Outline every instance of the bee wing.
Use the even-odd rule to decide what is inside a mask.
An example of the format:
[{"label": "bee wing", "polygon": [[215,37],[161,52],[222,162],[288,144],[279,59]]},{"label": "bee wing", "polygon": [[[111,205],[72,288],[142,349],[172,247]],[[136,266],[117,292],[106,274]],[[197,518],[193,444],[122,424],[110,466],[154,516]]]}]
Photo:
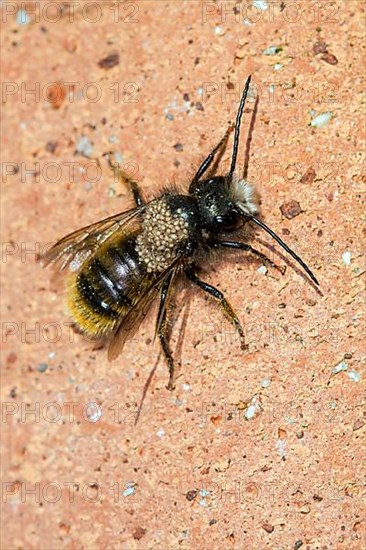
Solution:
[{"label": "bee wing", "polygon": [[180,265],[184,255],[179,255],[166,270],[162,272],[159,276],[147,289],[137,302],[122,319],[109,345],[108,352],[108,359],[112,360],[116,359],[123,349],[126,340],[133,336],[146,316],[156,296],[165,280],[170,276],[172,281],[180,269]]},{"label": "bee wing", "polygon": [[145,206],[134,208],[118,214],[109,217],[87,226],[69,234],[60,240],[43,254],[40,258],[40,262],[44,266],[51,264],[59,271],[64,271],[69,265],[72,271],[78,270],[89,257],[117,231],[123,228],[143,212]]}]

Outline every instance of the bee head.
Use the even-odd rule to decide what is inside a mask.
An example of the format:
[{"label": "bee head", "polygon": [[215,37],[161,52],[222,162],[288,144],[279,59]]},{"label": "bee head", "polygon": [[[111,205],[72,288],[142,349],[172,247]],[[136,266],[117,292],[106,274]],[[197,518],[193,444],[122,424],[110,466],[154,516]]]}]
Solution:
[{"label": "bee head", "polygon": [[[243,207],[251,214],[255,214],[258,210],[252,187],[242,180],[230,179],[224,176],[216,176],[198,182],[193,191],[193,194],[198,202],[201,218],[201,222],[204,229],[211,233],[218,232],[230,232],[239,229],[245,222],[243,215]],[[241,211],[237,205],[239,202],[242,206]]]}]

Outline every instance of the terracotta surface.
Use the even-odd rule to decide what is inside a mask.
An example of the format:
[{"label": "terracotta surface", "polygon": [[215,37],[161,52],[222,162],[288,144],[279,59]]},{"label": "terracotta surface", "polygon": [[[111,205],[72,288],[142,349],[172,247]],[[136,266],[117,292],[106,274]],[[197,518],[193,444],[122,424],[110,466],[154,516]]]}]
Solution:
[{"label": "terracotta surface", "polygon": [[[81,2],[70,11],[63,2],[3,2],[2,45],[2,231],[2,549],[188,548],[362,549],[365,543],[363,496],[364,422],[361,397],[365,379],[363,257],[365,192],[364,157],[364,52],[365,4],[361,1],[242,2],[152,1],[130,2]],[[103,154],[114,150],[124,169],[133,171],[147,197],[172,181],[186,187],[196,168],[233,121],[244,80],[252,72],[254,84],[244,118],[239,164],[243,167],[249,128],[252,122],[248,175],[261,194],[263,219],[299,253],[319,278],[322,295],[292,267],[287,257],[265,247],[275,243],[258,231],[259,247],[281,266],[288,266],[284,275],[243,254],[208,266],[204,277],[225,292],[246,328],[249,352],[243,353],[233,332],[217,308],[194,290],[180,292],[172,340],[181,363],[175,392],[166,391],[168,373],[161,359],[150,381],[137,426],[134,419],[147,381],[160,353],[154,338],[154,315],[141,329],[119,360],[108,364],[106,352],[73,332],[63,306],[62,291],[51,282],[51,274],[35,263],[35,254],[68,232],[128,207],[129,195],[114,180]],[[229,168],[230,144],[222,158],[222,170]],[[259,99],[254,122],[252,116],[256,91]]]}]

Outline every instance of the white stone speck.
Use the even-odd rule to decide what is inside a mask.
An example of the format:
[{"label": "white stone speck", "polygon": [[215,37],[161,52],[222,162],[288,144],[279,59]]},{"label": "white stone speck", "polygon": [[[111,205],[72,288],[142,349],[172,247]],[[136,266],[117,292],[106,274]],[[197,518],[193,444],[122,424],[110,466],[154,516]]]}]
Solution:
[{"label": "white stone speck", "polygon": [[24,9],[20,9],[17,13],[16,19],[18,24],[21,25],[26,25],[28,24],[30,20],[27,13]]},{"label": "white stone speck", "polygon": [[117,163],[120,164],[123,162],[123,156],[121,152],[117,151],[118,152],[115,152],[114,156]]},{"label": "white stone speck", "polygon": [[78,141],[76,145],[76,151],[80,154],[84,156],[90,158],[93,152],[93,145],[87,136],[81,136]]},{"label": "white stone speck", "polygon": [[165,430],[163,428],[159,428],[159,429],[156,433],[158,437],[163,438],[166,434]]},{"label": "white stone speck", "polygon": [[260,266],[257,270],[258,273],[265,275],[267,272],[268,271],[266,267],[264,266]]},{"label": "white stone speck", "polygon": [[123,496],[126,497],[130,496],[136,493],[136,486],[134,482],[129,482],[126,484],[126,488],[122,493]]},{"label": "white stone speck", "polygon": [[342,371],[346,371],[348,368],[348,366],[345,361],[342,361],[334,367],[332,371],[332,374],[337,374]]},{"label": "white stone speck", "polygon": [[266,388],[270,386],[271,382],[271,380],[269,379],[263,379],[261,382],[261,386],[262,388]]},{"label": "white stone speck", "polygon": [[245,418],[248,420],[253,419],[257,411],[257,409],[254,405],[250,405],[246,410],[244,414]]},{"label": "white stone speck", "polygon": [[244,413],[244,417],[247,421],[252,419],[260,413],[262,409],[260,398],[256,396],[255,395],[246,409],[245,409]]},{"label": "white stone speck", "polygon": [[342,255],[342,261],[345,266],[350,266],[351,264],[351,252],[347,251],[345,251]]},{"label": "white stone speck", "polygon": [[92,402],[90,402],[85,405],[84,410],[84,418],[90,422],[94,423],[99,421],[102,415],[102,410],[98,403]]},{"label": "white stone speck", "polygon": [[286,455],[286,443],[283,439],[279,439],[276,442],[276,446],[279,454],[283,459]]},{"label": "white stone speck", "polygon": [[347,373],[350,379],[355,382],[359,382],[361,378],[361,375],[357,372],[354,370],[352,370]]},{"label": "white stone speck", "polygon": [[275,46],[271,46],[261,52],[265,55],[272,56],[274,56],[275,55],[281,51],[281,47]]},{"label": "white stone speck", "polygon": [[268,9],[268,5],[266,1],[264,0],[253,0],[253,7],[255,7],[263,11],[264,11]]},{"label": "white stone speck", "polygon": [[325,112],[327,113],[322,113],[317,116],[311,121],[311,125],[312,127],[321,128],[325,127],[331,119],[332,117],[332,112]]}]

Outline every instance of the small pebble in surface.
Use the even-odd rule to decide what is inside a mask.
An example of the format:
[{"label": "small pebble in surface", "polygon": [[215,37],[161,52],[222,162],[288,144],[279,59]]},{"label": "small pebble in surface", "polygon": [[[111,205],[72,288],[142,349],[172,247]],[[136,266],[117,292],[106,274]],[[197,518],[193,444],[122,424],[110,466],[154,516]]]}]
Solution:
[{"label": "small pebble in surface", "polygon": [[286,441],[280,438],[279,438],[276,443],[276,447],[279,454],[281,458],[286,458]]},{"label": "small pebble in surface", "polygon": [[18,10],[16,18],[18,24],[21,25],[25,25],[29,23],[29,20],[28,15],[26,11],[22,9],[21,9],[19,10]]},{"label": "small pebble in surface", "polygon": [[291,219],[299,215],[302,211],[301,207],[298,201],[294,200],[292,200],[286,203],[285,203],[280,206],[280,210],[283,216],[288,219]]},{"label": "small pebble in surface", "polygon": [[197,490],[191,490],[186,493],[186,498],[188,501],[192,501],[196,498],[197,494]]},{"label": "small pebble in surface", "polygon": [[267,272],[268,271],[266,267],[264,266],[260,266],[257,270],[258,273],[265,275]]},{"label": "small pebble in surface", "polygon": [[274,531],[274,526],[267,522],[263,524],[262,527],[266,532],[270,534],[271,533]]},{"label": "small pebble in surface", "polygon": [[216,35],[222,36],[225,32],[222,27],[218,26],[216,26],[214,31]]},{"label": "small pebble in surface", "polygon": [[40,363],[38,366],[38,371],[42,373],[46,371],[48,368],[48,364],[46,363]]},{"label": "small pebble in surface", "polygon": [[351,264],[351,253],[349,251],[345,251],[342,255],[342,261],[345,266],[350,266]]},{"label": "small pebble in surface", "polygon": [[261,403],[260,398],[254,396],[247,408],[245,409],[244,413],[244,417],[246,420],[250,420],[254,418],[256,416],[262,411],[262,407]]},{"label": "small pebble in surface", "polygon": [[264,0],[253,0],[253,4],[252,2],[253,7],[257,8],[263,11],[264,11],[268,9],[268,5],[266,1]]},{"label": "small pebble in surface", "polygon": [[94,423],[99,421],[102,416],[102,410],[98,403],[92,402],[90,402],[85,405],[85,417],[89,422],[93,422]]},{"label": "small pebble in surface", "polygon": [[309,167],[305,173],[302,176],[300,180],[300,184],[301,183],[309,184],[313,182],[316,176],[316,173],[313,167]]},{"label": "small pebble in surface", "polygon": [[121,152],[117,151],[114,153],[115,161],[119,164],[121,164],[123,161],[123,156]]},{"label": "small pebble in surface", "polygon": [[312,119],[311,124],[312,127],[321,128],[325,127],[328,123],[332,117],[332,112],[325,112],[327,113],[322,113]]},{"label": "small pebble in surface", "polygon": [[99,67],[107,70],[112,68],[119,64],[120,60],[119,54],[117,53],[114,53],[110,54],[106,57],[102,59],[98,62]]},{"label": "small pebble in surface", "polygon": [[261,382],[261,386],[262,388],[266,388],[269,387],[271,382],[270,379],[263,379]]},{"label": "small pebble in surface", "polygon": [[345,361],[342,361],[334,367],[332,371],[332,374],[337,374],[342,371],[346,371],[348,368],[348,366]]},{"label": "small pebble in surface", "polygon": [[354,381],[355,382],[359,382],[361,378],[361,375],[357,372],[354,370],[352,370],[347,373],[350,379]]},{"label": "small pebble in surface", "polygon": [[261,52],[265,55],[267,55],[272,56],[277,54],[278,53],[282,51],[282,48],[278,46],[271,46]]},{"label": "small pebble in surface", "polygon": [[126,497],[130,496],[136,493],[136,484],[133,482],[129,482],[126,484],[126,488],[122,493],[123,496]]},{"label": "small pebble in surface", "polygon": [[338,60],[334,54],[327,52],[321,57],[322,60],[331,65],[335,65],[338,64]]},{"label": "small pebble in surface", "polygon": [[93,145],[87,136],[81,136],[78,141],[76,145],[76,152],[86,157],[90,157],[92,155],[93,151]]},{"label": "small pebble in surface", "polygon": [[206,490],[207,489],[203,489],[199,491],[199,494],[201,498],[199,501],[199,505],[203,507],[208,507],[208,503],[206,499],[206,498],[210,496],[210,491]]},{"label": "small pebble in surface", "polygon": [[244,414],[244,415],[247,420],[253,419],[255,415],[257,410],[255,406],[254,405],[250,405],[246,410]]},{"label": "small pebble in surface", "polygon": [[160,438],[164,437],[166,433],[164,429],[162,428],[160,428],[156,433]]}]

